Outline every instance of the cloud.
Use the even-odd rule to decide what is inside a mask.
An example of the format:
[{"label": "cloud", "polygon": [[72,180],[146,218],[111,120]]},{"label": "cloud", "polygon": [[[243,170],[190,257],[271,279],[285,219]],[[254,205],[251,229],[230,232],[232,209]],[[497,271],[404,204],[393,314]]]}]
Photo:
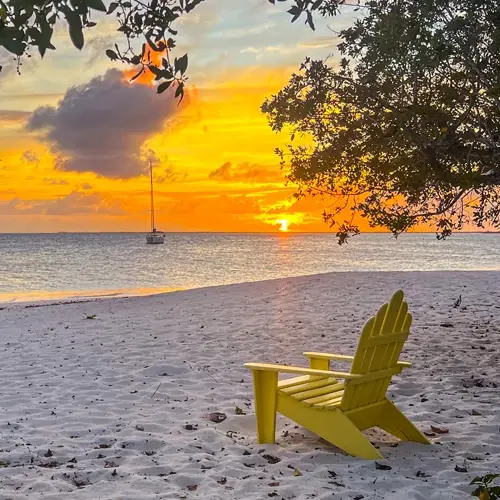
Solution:
[{"label": "cloud", "polygon": [[6,78],[6,76],[16,72],[17,68],[17,62],[14,56],[2,47],[0,47],[0,66],[2,66],[2,69],[0,73],[0,82]]},{"label": "cloud", "polygon": [[65,179],[49,178],[44,178],[43,181],[44,183],[52,185],[67,185],[69,184],[68,181],[64,180]]},{"label": "cloud", "polygon": [[20,199],[16,197],[12,199],[5,202],[0,202],[0,215],[18,215],[21,211],[25,203]]},{"label": "cloud", "polygon": [[30,114],[29,112],[17,110],[0,110],[0,121],[17,122],[21,122],[25,121]]},{"label": "cloud", "polygon": [[45,215],[66,215],[70,214],[74,215],[91,214],[124,215],[125,213],[118,202],[105,200],[99,193],[85,194],[77,191],[73,191],[65,197],[47,202],[43,205]]},{"label": "cloud", "polygon": [[0,215],[29,215],[66,216],[98,214],[119,216],[126,213],[118,202],[113,200],[107,200],[97,193],[89,194],[74,191],[63,197],[54,200],[40,201],[25,201],[18,198],[14,198],[6,202],[0,202]]},{"label": "cloud", "polygon": [[246,230],[262,230],[266,227],[255,217],[261,212],[257,199],[244,195],[229,195],[225,194],[217,195],[199,195],[195,193],[188,197],[178,193],[169,202],[164,205],[165,215],[159,213],[160,225],[163,218],[165,227],[182,228],[192,230],[233,231],[239,229],[243,226]]},{"label": "cloud", "polygon": [[263,24],[251,27],[231,28],[224,30],[215,32],[213,35],[214,37],[223,38],[237,38],[239,39],[243,37],[257,35],[267,31],[272,28],[276,27],[276,23],[267,22]]},{"label": "cloud", "polygon": [[230,162],[226,162],[220,167],[209,173],[209,179],[221,181],[244,182],[264,183],[283,182],[285,181],[284,174],[280,171],[278,167],[271,168],[245,162],[240,164],[234,168]]},{"label": "cloud", "polygon": [[154,180],[155,178],[155,183],[161,184],[167,182],[171,182],[169,183],[176,182],[185,181],[188,177],[188,173],[182,173],[176,172],[171,166],[166,166],[159,175],[155,175]]},{"label": "cloud", "polygon": [[105,55],[105,51],[110,48],[112,48],[116,40],[116,30],[114,34],[99,35],[92,38],[86,41],[85,46],[85,51],[88,55],[86,62],[89,65],[105,61],[109,61],[109,58]]},{"label": "cloud", "polygon": [[45,106],[37,109],[30,115],[27,129],[40,132],[42,139],[51,145],[53,152],[56,156],[56,167],[64,171],[93,172],[104,177],[117,178],[128,178],[143,174],[146,164],[141,154],[141,147],[148,138],[161,130],[166,119],[177,111],[177,102],[169,91],[159,97],[150,86],[131,84],[124,79],[122,73],[115,69],[110,69],[105,74],[91,80],[86,84],[70,88],[56,107]]},{"label": "cloud", "polygon": [[256,54],[260,56],[266,54],[271,54],[288,55],[300,53],[307,53],[313,50],[329,48],[334,49],[338,43],[338,39],[324,37],[318,40],[307,42],[287,45],[283,44],[277,45],[270,45],[263,47],[259,47],[251,46],[243,48],[240,52],[244,54],[245,53]]},{"label": "cloud", "polygon": [[34,152],[30,150],[25,150],[27,151],[24,151],[21,157],[21,159],[29,163],[32,163],[37,165],[41,161],[38,157]]},{"label": "cloud", "polygon": [[341,41],[340,36],[329,37],[331,36],[323,36],[316,39],[299,44],[300,47],[307,48],[321,48],[336,47]]}]

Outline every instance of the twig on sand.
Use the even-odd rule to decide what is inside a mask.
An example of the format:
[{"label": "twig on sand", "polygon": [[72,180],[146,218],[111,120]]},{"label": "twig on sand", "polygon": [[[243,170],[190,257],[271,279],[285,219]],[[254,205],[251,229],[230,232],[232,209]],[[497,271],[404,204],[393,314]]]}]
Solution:
[{"label": "twig on sand", "polygon": [[[218,385],[219,383],[219,381],[211,374],[209,372],[210,367],[207,365],[206,365],[201,368],[196,369],[197,372],[203,372],[213,379]],[[190,362],[186,360],[185,363],[188,364],[188,365],[192,371],[194,371],[193,367]]]},{"label": "twig on sand", "polygon": [[151,396],[151,398],[153,398],[159,389],[162,383],[161,381],[158,386],[154,392]]},{"label": "twig on sand", "polygon": [[209,372],[205,371],[206,374],[210,377],[217,383],[219,383],[217,379],[212,375]]}]

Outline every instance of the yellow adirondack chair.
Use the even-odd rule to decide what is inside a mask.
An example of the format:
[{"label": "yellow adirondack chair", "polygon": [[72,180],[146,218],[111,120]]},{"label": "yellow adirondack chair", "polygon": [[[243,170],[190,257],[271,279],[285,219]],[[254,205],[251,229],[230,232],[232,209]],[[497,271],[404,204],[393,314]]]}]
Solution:
[{"label": "yellow adirondack chair", "polygon": [[[275,443],[276,411],[295,421],[351,455],[367,459],[383,458],[379,451],[374,447],[361,431],[373,427],[379,427],[402,440],[430,444],[426,438],[385,395],[392,377],[412,364],[399,361],[399,355],[408,336],[412,320],[402,291],[397,291],[388,304],[384,304],[374,317],[370,318],[363,328],[355,355],[350,356],[313,352],[303,353],[310,361],[310,368],[304,368],[271,364],[248,363],[243,366],[253,371],[258,443]],[[330,371],[330,360],[351,362],[350,372]],[[278,373],[292,373],[300,376],[278,381]]]}]

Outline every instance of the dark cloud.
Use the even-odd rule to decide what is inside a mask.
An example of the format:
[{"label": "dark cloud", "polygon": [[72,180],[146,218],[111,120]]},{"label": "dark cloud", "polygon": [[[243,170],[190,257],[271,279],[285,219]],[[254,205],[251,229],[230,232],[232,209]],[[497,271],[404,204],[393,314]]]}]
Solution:
[{"label": "dark cloud", "polygon": [[248,162],[242,163],[235,167],[234,168],[230,162],[226,162],[220,167],[213,171],[209,175],[209,179],[224,181],[241,182],[269,183],[276,182],[282,182],[286,179],[278,167],[264,167],[260,165],[247,163]]},{"label": "dark cloud", "polygon": [[147,164],[147,160],[141,153],[141,147],[145,140],[162,129],[164,121],[176,111],[177,103],[170,92],[159,96],[151,86],[128,83],[117,69],[107,70],[105,75],[93,79],[86,84],[70,88],[56,107],[41,107],[34,111],[28,120],[28,129],[41,132],[43,139],[49,143],[57,157],[56,168],[67,171],[92,172],[106,177],[127,178],[142,174]]}]

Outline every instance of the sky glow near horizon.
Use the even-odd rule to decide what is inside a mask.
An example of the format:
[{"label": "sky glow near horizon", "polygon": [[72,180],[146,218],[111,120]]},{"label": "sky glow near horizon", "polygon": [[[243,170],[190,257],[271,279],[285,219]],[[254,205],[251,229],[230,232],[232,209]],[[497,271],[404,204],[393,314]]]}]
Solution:
[{"label": "sky glow near horizon", "polygon": [[118,41],[113,18],[98,19],[98,26],[86,32],[86,45],[81,53],[72,47],[63,24],[55,33],[56,51],[50,52],[42,62],[35,53],[22,67],[21,77],[16,74],[10,59],[0,51],[0,64],[5,65],[0,80],[0,232],[79,231],[147,231],[149,222],[149,179],[146,166],[149,160],[153,160],[155,177],[156,226],[165,231],[280,231],[329,231],[321,216],[327,202],[318,198],[297,200],[292,197],[294,188],[286,184],[273,148],[285,145],[286,137],[273,133],[260,109],[261,102],[283,87],[305,57],[320,58],[337,54],[335,31],[353,22],[355,13],[348,9],[338,19],[317,20],[315,33],[306,27],[301,19],[292,25],[283,5],[274,7],[266,0],[208,0],[181,20],[175,55],[189,54],[188,87],[186,100],[178,107],[168,95],[157,96],[150,82],[128,83],[127,67],[108,60],[103,51]]}]

